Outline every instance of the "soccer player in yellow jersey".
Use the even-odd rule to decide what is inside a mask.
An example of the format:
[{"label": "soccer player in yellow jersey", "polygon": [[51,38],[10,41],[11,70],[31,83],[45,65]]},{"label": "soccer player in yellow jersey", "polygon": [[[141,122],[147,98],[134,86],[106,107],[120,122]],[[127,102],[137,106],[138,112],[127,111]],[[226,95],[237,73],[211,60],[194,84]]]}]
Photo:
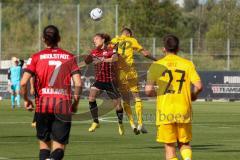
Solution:
[{"label": "soccer player in yellow jersey", "polygon": [[[142,103],[141,99],[139,95],[138,80],[138,76],[134,63],[134,51],[141,53],[141,54],[147,58],[152,60],[156,60],[155,58],[151,56],[149,51],[145,50],[138,42],[135,38],[132,37],[132,33],[131,29],[125,27],[122,31],[121,36],[118,36],[112,39],[111,43],[116,46],[118,54],[119,54],[118,67],[118,71],[117,82],[119,89],[120,92],[122,96],[124,109],[127,114],[131,126],[133,130],[136,135],[140,133],[140,132],[145,133],[147,133],[147,130],[143,127],[142,114]],[[138,125],[136,128],[134,121],[130,105],[130,97],[129,92],[131,92],[134,99],[135,105],[136,114],[137,116]]]},{"label": "soccer player in yellow jersey", "polygon": [[192,109],[191,102],[196,100],[198,95],[202,90],[202,85],[201,80],[198,74],[195,69],[194,64],[190,61],[180,57],[177,54],[179,47],[179,41],[177,37],[173,35],[169,35],[163,38],[165,57],[155,62],[150,66],[147,77],[147,84],[145,88],[145,93],[149,96],[157,96],[156,118],[157,132],[157,141],[165,144],[165,148],[166,160],[178,160],[176,153],[176,149],[175,145],[177,144],[183,158],[183,160],[192,160],[192,153],[190,145],[190,142],[192,138],[191,124],[192,116]]}]

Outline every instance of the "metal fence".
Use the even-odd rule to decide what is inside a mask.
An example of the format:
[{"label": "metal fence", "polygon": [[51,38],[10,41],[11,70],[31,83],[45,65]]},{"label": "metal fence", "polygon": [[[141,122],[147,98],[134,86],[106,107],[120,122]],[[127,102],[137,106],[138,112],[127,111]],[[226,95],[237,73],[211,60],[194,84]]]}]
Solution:
[{"label": "metal fence", "polygon": [[[75,54],[88,54],[92,46],[92,38],[95,33],[102,32],[108,33],[113,37],[118,34],[120,27],[118,21],[118,5],[109,5],[107,4],[99,6],[104,12],[104,18],[100,21],[94,21],[90,19],[89,14],[90,10],[97,6],[85,6],[80,4],[76,5],[47,4],[27,3],[22,4],[18,3],[0,3],[0,63],[2,60],[2,65],[0,67],[3,68],[3,60],[9,60],[13,55],[23,59],[27,59],[32,54],[38,51],[44,47],[41,36],[44,26],[51,24],[57,25],[59,27],[62,39],[60,45],[63,48]],[[240,41],[227,39],[225,40],[212,40],[208,41],[192,37],[188,39],[181,39],[180,51],[179,54],[180,55],[191,60],[195,63],[198,70],[235,70],[239,70],[240,66],[239,62],[240,60]],[[150,37],[144,38],[140,37],[136,37],[141,44],[147,49],[151,51],[153,55],[158,56],[162,55],[162,37]],[[137,54],[136,61],[141,61],[146,60]]]}]

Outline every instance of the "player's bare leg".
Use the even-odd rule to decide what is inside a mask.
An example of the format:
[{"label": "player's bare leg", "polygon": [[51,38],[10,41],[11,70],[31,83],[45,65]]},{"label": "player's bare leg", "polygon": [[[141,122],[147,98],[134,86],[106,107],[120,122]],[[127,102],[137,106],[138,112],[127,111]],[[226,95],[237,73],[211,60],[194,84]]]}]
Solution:
[{"label": "player's bare leg", "polygon": [[192,152],[191,147],[189,143],[178,143],[178,145],[181,155],[183,159],[184,160],[192,160]]},{"label": "player's bare leg", "polygon": [[119,98],[115,99],[113,99],[113,103],[116,110],[116,112],[118,119],[119,133],[120,135],[124,135],[124,134],[125,130],[124,132],[123,121],[122,123],[123,119],[123,109],[121,105],[121,99]]},{"label": "player's bare leg", "polygon": [[40,160],[45,160],[49,158],[50,158],[51,148],[51,141],[47,142],[41,141],[39,141],[39,145],[40,149],[39,154]]},{"label": "player's bare leg", "polygon": [[89,132],[93,132],[97,129],[95,128],[99,128],[100,127],[98,117],[98,109],[96,101],[96,97],[99,92],[99,91],[100,90],[95,87],[91,87],[89,95],[89,106],[93,121],[93,122],[90,127],[89,130]]},{"label": "player's bare leg", "polygon": [[165,143],[164,147],[165,145],[165,154],[166,160],[179,160],[177,159],[176,150],[175,143]]},{"label": "player's bare leg", "polygon": [[143,133],[147,133],[147,131],[143,124],[143,118],[142,116],[143,112],[142,114],[143,107],[141,99],[138,92],[132,92],[133,97],[135,101],[135,108],[137,119],[138,125],[137,129]]}]

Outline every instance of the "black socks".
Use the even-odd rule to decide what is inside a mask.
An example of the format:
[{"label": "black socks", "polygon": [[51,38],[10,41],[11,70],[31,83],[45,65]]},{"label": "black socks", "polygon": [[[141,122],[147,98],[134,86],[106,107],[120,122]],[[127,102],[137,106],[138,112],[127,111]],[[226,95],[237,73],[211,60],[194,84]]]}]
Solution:
[{"label": "black socks", "polygon": [[96,101],[92,102],[89,102],[89,106],[90,110],[93,120],[95,123],[99,123],[98,116],[98,109]]},{"label": "black socks", "polygon": [[41,149],[39,153],[39,160],[45,160],[50,157],[50,150],[46,149]]},{"label": "black socks", "polygon": [[57,149],[53,151],[50,156],[50,159],[57,160],[62,160],[64,156],[64,150],[62,149]]},{"label": "black socks", "polygon": [[119,109],[121,110],[116,110],[116,112],[118,119],[118,123],[122,124],[123,116],[123,109]]}]

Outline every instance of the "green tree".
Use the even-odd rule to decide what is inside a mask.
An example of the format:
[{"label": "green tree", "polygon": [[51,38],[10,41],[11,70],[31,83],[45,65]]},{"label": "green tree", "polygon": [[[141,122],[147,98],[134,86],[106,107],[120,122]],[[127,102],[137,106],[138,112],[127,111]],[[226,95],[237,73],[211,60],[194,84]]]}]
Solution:
[{"label": "green tree", "polygon": [[198,1],[200,0],[184,0],[184,9],[186,12],[190,12],[195,9],[199,6],[199,2]]},{"label": "green tree", "polygon": [[181,19],[182,15],[180,9],[175,4],[170,1],[164,1],[160,2],[155,0],[137,0],[135,1],[125,0],[123,1],[119,1],[120,6],[120,10],[119,11],[121,16],[120,19],[120,26],[127,26],[133,29],[136,35],[137,36],[146,37],[150,37],[154,36],[157,37],[161,37],[166,34],[170,33],[174,33],[179,21]]}]

